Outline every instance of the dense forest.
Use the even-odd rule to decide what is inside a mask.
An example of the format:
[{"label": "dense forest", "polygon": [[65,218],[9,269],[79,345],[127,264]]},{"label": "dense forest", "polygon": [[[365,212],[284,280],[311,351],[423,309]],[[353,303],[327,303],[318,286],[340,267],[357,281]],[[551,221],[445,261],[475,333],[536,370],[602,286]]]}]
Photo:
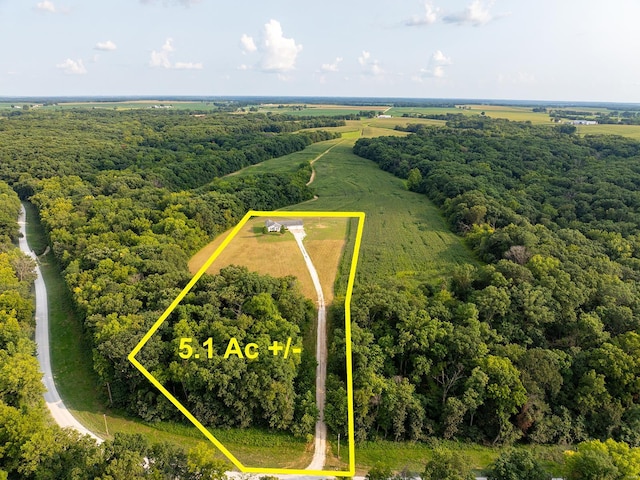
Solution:
[{"label": "dense forest", "polygon": [[[36,206],[50,243],[93,348],[92,357],[104,401],[149,421],[182,417],[129,362],[126,356],[191,277],[186,260],[215,236],[236,224],[249,209],[273,209],[312,198],[312,191],[305,186],[311,171],[307,162],[292,174],[269,174],[210,181],[217,177],[263,160],[302,149],[311,142],[332,138],[327,132],[289,133],[302,127],[322,125],[322,119],[294,120],[264,116],[193,117],[187,113],[109,112],[83,111],[57,114],[31,112],[0,119],[0,176]],[[177,309],[167,332],[161,332],[140,355],[150,369],[163,364],[166,385],[213,426],[252,425],[284,429],[303,436],[313,431],[316,415],[313,370],[316,364],[305,355],[295,360],[252,363],[253,372],[242,372],[232,361],[225,385],[210,383],[208,373],[219,366],[213,360],[197,364],[179,359],[174,331],[195,336],[225,338],[238,334],[240,323],[265,343],[276,333],[295,341],[307,331],[312,308],[299,292],[296,280],[261,277],[241,269],[201,279],[199,288]],[[12,203],[0,216],[3,238],[16,240],[18,196],[10,189]],[[228,392],[231,384],[247,398],[246,407],[241,410]],[[220,402],[189,404],[191,400],[213,393],[220,394]],[[2,299],[19,302],[8,289],[14,284],[3,277]],[[258,402],[257,393],[270,392],[284,402]],[[18,317],[32,325],[31,300],[26,310],[17,309]],[[0,467],[14,472],[14,467],[0,461]],[[261,325],[274,325],[273,332],[265,332]],[[40,383],[30,401],[42,394]],[[30,357],[36,377],[38,364]],[[335,125],[336,119],[326,119],[325,124]],[[28,340],[30,329],[20,329]],[[20,455],[6,454],[6,458],[18,459]],[[256,378],[253,388],[247,381]],[[28,295],[28,285],[20,291]]]},{"label": "dense forest", "polygon": [[114,439],[98,445],[91,437],[82,437],[73,430],[60,428],[51,422],[43,397],[44,387],[35,353],[32,287],[34,277],[34,261],[20,252],[14,244],[18,237],[17,220],[21,204],[16,193],[5,182],[0,182],[0,479],[61,479],[92,480],[96,478],[126,479],[146,477],[194,479],[213,478],[209,475],[224,472],[226,465],[214,459],[208,451],[198,448],[188,452],[166,443],[151,445],[139,435],[116,434]]},{"label": "dense forest", "polygon": [[[449,278],[421,284],[391,279],[370,279],[356,286],[351,306],[356,440],[426,440],[430,438],[463,439],[490,444],[533,443],[566,445],[582,442],[567,464],[597,455],[639,455],[640,435],[640,189],[640,144],[617,136],[575,136],[575,128],[530,125],[476,117],[452,116],[444,129],[409,124],[410,136],[358,140],[354,152],[406,180],[407,188],[430,196],[478,258],[477,264],[454,267]],[[92,357],[103,402],[148,421],[180,419],[180,413],[126,360],[129,352],[190,279],[186,260],[212,238],[236,224],[249,209],[274,209],[311,199],[308,162],[292,173],[223,177],[256,162],[293,152],[334,135],[323,131],[299,132],[300,128],[338,126],[342,120],[278,115],[135,111],[69,110],[61,112],[16,111],[0,119],[0,414],[0,468],[12,478],[137,478],[146,457],[156,478],[199,478],[224,468],[201,451],[183,452],[167,445],[149,445],[139,436],[120,435],[100,446],[48,424],[41,398],[42,391],[32,339],[33,315],[28,262],[15,247],[19,198],[34,203],[92,348]],[[262,345],[287,337],[297,343],[307,332],[315,314],[293,278],[276,279],[233,267],[202,279],[140,353],[139,360],[208,425],[273,428],[303,437],[312,432],[316,418],[313,356],[270,358],[261,363],[180,360],[178,338],[214,339],[217,346],[248,334]],[[343,306],[331,310],[333,323],[325,419],[333,432],[346,432]],[[450,452],[433,455],[453,465]],[[435,462],[428,477],[437,478]]]},{"label": "dense forest", "polygon": [[305,128],[342,125],[344,121],[328,118],[293,118],[289,116],[256,114],[250,116],[227,114],[206,115],[180,111],[156,112],[142,110],[114,111],[96,109],[60,112],[30,112],[14,111],[0,118],[0,136],[5,140],[0,145],[0,177],[15,182],[21,174],[36,178],[75,175],[87,178],[101,171],[114,170],[136,173],[156,186],[175,190],[195,188],[206,184],[214,179],[268,159],[301,150],[311,143],[332,138],[334,134],[321,131],[290,133]]},{"label": "dense forest", "polygon": [[[218,157],[204,154],[202,165],[221,163],[224,174],[242,168],[250,152],[262,151],[251,163],[299,149],[313,141],[333,137],[323,132],[296,134],[286,133],[307,123],[258,115],[253,122],[244,117],[194,118],[189,114],[151,115],[145,112],[113,114],[78,112],[69,122],[46,115],[11,117],[2,132],[10,136],[40,128],[48,138],[78,136],[76,144],[60,141],[60,147],[68,150],[40,156],[41,144],[27,140],[15,150],[34,149],[24,162],[1,162],[18,191],[36,206],[78,311],[92,340],[94,367],[113,407],[122,408],[146,420],[181,419],[181,415],[129,362],[126,356],[191,278],[186,265],[189,257],[216,236],[235,225],[249,209],[273,209],[310,199],[312,194],[305,184],[311,172],[307,162],[292,174],[266,174],[240,178],[231,177],[208,182],[204,171],[187,166],[188,176],[177,182],[175,167],[199,159],[186,154],[184,162],[176,160],[172,152],[194,151],[204,143],[221,149]],[[263,376],[250,390],[237,365],[226,362],[234,377],[221,380],[227,388],[203,378],[220,366],[212,360],[196,365],[189,361],[179,365],[174,330],[161,334],[141,353],[142,363],[158,374],[184,400],[203,398],[212,392],[222,400],[192,406],[206,423],[217,426],[254,425],[294,430],[297,435],[312,433],[316,414],[314,403],[301,400],[314,397],[313,382],[297,378],[305,368],[315,368],[307,360],[301,365],[259,362],[254,367]],[[290,332],[284,338],[295,338],[308,326],[309,309],[291,278],[282,284],[273,279],[263,279],[243,270],[200,280],[201,285],[215,285],[216,294],[197,290],[177,310],[171,329],[205,339],[212,337],[229,340],[228,329],[238,330],[237,324],[281,324],[272,334]],[[97,142],[107,142],[99,124],[119,132],[128,148],[114,147],[121,156],[105,161],[103,148],[86,146],[92,137]],[[281,389],[288,403],[279,406],[255,405],[258,394]],[[246,391],[255,398],[240,408],[230,384]],[[128,140],[134,130],[130,123],[138,125],[140,139]],[[76,174],[52,174],[59,168]],[[181,190],[187,183],[199,189]],[[315,118],[312,125],[322,124],[322,120]],[[82,139],[86,124],[91,126]],[[50,155],[54,165],[46,165]]]},{"label": "dense forest", "polygon": [[446,128],[411,127],[415,135],[358,140],[354,152],[379,164],[381,168],[407,180],[408,189],[428,194],[485,265],[461,265],[452,271],[450,280],[439,285],[373,285],[362,288],[354,299],[354,358],[357,434],[360,439],[380,437],[419,439],[429,435],[493,442],[575,443],[590,438],[613,438],[637,447],[640,443],[640,296],[640,143],[615,136],[578,136],[561,127],[540,127],[479,117],[451,119]]}]

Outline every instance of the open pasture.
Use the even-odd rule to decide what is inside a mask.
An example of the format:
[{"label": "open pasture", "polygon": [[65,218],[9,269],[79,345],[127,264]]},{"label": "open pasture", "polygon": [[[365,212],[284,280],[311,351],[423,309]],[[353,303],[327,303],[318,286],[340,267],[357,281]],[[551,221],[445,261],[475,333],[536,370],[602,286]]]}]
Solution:
[{"label": "open pasture", "polygon": [[312,161],[341,141],[341,139],[336,139],[315,143],[310,145],[303,150],[280,157],[267,160],[258,164],[252,165],[236,172],[231,173],[226,177],[237,176],[241,177],[254,174],[275,173],[291,173],[296,171],[301,163]]},{"label": "open pasture", "polygon": [[217,111],[218,107],[211,102],[200,101],[175,101],[146,99],[144,100],[116,101],[98,101],[76,102],[62,102],[41,107],[45,110],[49,110],[54,109],[58,110],[63,109],[98,109],[121,110],[144,109],[151,109],[157,106],[160,111],[168,109],[171,110],[178,110]]},{"label": "open pasture", "polygon": [[[450,231],[438,208],[424,195],[408,191],[403,180],[379,169],[377,165],[352,153],[353,143],[362,135],[363,121],[353,121],[342,127],[343,138],[314,144],[300,152],[267,161],[239,172],[238,175],[279,171],[294,171],[302,158],[309,159],[328,151],[313,164],[317,176],[311,186],[319,198],[283,209],[298,211],[364,211],[366,216],[358,269],[358,278],[372,280],[391,276],[434,282],[445,277],[452,265],[476,261],[461,239]],[[377,128],[375,132],[383,135],[407,133],[381,127],[368,127]]]}]

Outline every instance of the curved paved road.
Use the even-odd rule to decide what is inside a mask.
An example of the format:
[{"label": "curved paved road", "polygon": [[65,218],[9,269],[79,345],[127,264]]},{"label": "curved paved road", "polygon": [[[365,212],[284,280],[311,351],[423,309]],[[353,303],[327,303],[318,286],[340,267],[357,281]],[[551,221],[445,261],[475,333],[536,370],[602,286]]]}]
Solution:
[{"label": "curved paved road", "polygon": [[35,270],[37,277],[34,283],[35,287],[36,309],[35,313],[36,327],[35,339],[37,344],[37,355],[43,375],[43,382],[47,390],[44,395],[45,401],[54,419],[59,426],[73,428],[82,434],[89,435],[101,444],[101,439],[87,429],[72,416],[60,397],[55,386],[51,367],[49,345],[48,310],[48,306],[46,286],[35,254],[29,247],[26,237],[26,213],[23,205],[18,220],[21,234],[19,241],[20,249],[36,261],[36,266]]}]

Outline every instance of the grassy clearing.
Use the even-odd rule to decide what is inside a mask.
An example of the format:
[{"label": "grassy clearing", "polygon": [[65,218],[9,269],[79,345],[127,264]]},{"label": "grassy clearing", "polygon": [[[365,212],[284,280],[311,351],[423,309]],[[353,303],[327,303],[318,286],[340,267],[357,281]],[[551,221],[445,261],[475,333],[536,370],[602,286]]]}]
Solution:
[{"label": "grassy clearing", "polygon": [[394,117],[392,118],[381,118],[354,120],[347,120],[345,126],[335,127],[324,127],[317,129],[308,129],[311,130],[323,130],[340,133],[342,139],[347,140],[357,139],[363,137],[371,138],[381,136],[406,136],[410,133],[394,129],[397,125],[404,127],[409,124],[422,124],[436,126],[443,126],[446,122],[442,120],[438,120],[414,118],[404,118]]},{"label": "grassy clearing", "polygon": [[[393,276],[437,283],[450,269],[452,264],[475,262],[474,257],[457,236],[450,232],[439,210],[423,195],[407,191],[402,180],[379,169],[375,163],[352,154],[353,144],[358,137],[348,138],[343,134],[342,143],[334,144],[335,140],[320,143],[326,144],[325,150],[334,145],[332,149],[314,163],[316,177],[312,186],[319,198],[284,209],[300,211],[363,211],[367,214],[358,269],[358,279],[377,279]],[[261,171],[285,168],[294,164],[292,155],[275,159],[270,159],[260,164]],[[342,131],[359,131],[365,121],[353,121],[342,127],[336,127]],[[375,133],[388,134],[394,130],[379,127]],[[321,149],[321,144],[315,144],[307,148],[317,148],[314,153]],[[252,171],[244,170],[240,175]],[[393,119],[376,119],[388,121]]]},{"label": "grassy clearing", "polygon": [[[406,470],[417,475],[423,472],[426,464],[431,458],[433,450],[436,446],[459,451],[467,456],[476,475],[482,475],[486,473],[486,469],[500,454],[505,449],[487,447],[476,444],[439,440],[427,443],[417,443],[384,441],[366,442],[358,445],[356,450],[357,460],[356,474],[365,475],[374,464],[381,461],[398,471]],[[564,447],[554,446],[536,446],[530,447],[535,455],[542,460],[543,465],[556,477],[562,476],[561,467]],[[337,459],[337,447],[335,437],[331,444],[332,459]],[[346,460],[346,452],[343,443],[340,453],[341,460]]]},{"label": "grassy clearing", "polygon": [[55,109],[72,109],[76,108],[95,109],[128,110],[133,109],[147,109],[151,108],[155,105],[169,107],[174,110],[206,110],[217,111],[218,107],[211,102],[185,101],[138,100],[130,101],[108,101],[102,102],[98,101],[90,102],[68,102],[45,106],[41,108],[48,110]]},{"label": "grassy clearing", "polygon": [[329,116],[348,115],[352,114],[356,115],[363,111],[375,111],[381,113],[387,110],[389,106],[365,106],[333,105],[322,105],[286,104],[282,106],[273,104],[263,104],[258,107],[260,113],[265,113],[270,112],[298,116]]},{"label": "grassy clearing", "polygon": [[[224,267],[230,265],[245,266],[253,271],[278,277],[293,275],[298,278],[302,290],[306,297],[315,300],[315,291],[303,258],[292,234],[288,232],[284,234],[274,233],[264,235],[260,232],[265,221],[260,216],[249,221],[216,259],[207,271],[211,274],[217,274]],[[189,263],[189,268],[192,273],[197,272],[229,234],[225,232],[193,256]]]},{"label": "grassy clearing", "polygon": [[409,124],[420,124],[436,126],[444,126],[447,121],[441,120],[416,118],[398,117],[393,117],[391,118],[379,118],[371,120],[367,122],[370,126],[381,129],[393,130],[397,126],[405,127]]}]

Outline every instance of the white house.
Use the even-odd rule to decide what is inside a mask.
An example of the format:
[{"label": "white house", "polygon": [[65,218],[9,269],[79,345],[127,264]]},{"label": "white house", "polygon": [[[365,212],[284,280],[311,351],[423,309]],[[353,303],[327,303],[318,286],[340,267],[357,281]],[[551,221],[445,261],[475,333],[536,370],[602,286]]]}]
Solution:
[{"label": "white house", "polygon": [[279,223],[269,219],[265,221],[265,226],[267,227],[267,231],[270,232],[280,232],[282,226],[283,225]]},{"label": "white house", "polygon": [[302,220],[286,220],[278,222],[269,219],[264,222],[268,232],[279,232],[283,226],[287,229],[289,227],[303,226]]}]

